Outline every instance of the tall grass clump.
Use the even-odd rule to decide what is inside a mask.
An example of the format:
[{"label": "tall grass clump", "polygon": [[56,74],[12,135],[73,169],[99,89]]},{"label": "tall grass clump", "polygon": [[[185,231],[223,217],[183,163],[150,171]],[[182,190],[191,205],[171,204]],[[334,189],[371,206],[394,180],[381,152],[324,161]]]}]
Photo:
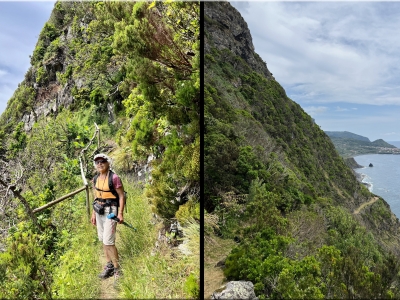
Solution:
[{"label": "tall grass clump", "polygon": [[186,255],[183,256],[183,259],[187,262],[188,270],[190,273],[185,282],[184,287],[185,292],[192,298],[199,298],[200,294],[199,286],[200,282],[200,226],[198,222],[193,219],[187,221],[186,227],[183,227],[184,240],[182,245],[183,251]]},{"label": "tall grass clump", "polygon": [[128,213],[124,213],[124,218],[126,222],[131,224],[137,228],[137,232],[124,226],[119,225],[119,234],[120,238],[117,242],[120,255],[121,265],[123,273],[119,283],[120,297],[129,299],[136,298],[142,299],[147,298],[157,299],[164,298],[192,298],[191,293],[195,292],[194,282],[198,287],[199,267],[199,230],[197,230],[197,238],[195,234],[192,240],[187,243],[188,250],[191,251],[191,255],[186,256],[162,243],[159,243],[157,250],[154,249],[156,243],[158,226],[152,224],[152,213],[148,200],[143,194],[143,190],[134,185],[124,185],[128,193]]},{"label": "tall grass clump", "polygon": [[82,193],[75,197],[74,201],[79,209],[75,212],[76,218],[74,222],[76,226],[74,232],[63,230],[62,235],[59,240],[59,247],[64,249],[67,243],[69,248],[60,258],[58,267],[54,268],[53,276],[52,295],[54,299],[81,299],[98,298],[100,294],[100,289],[99,280],[97,276],[100,268],[99,253],[100,243],[97,238],[97,234],[95,229],[88,219],[86,212],[86,208],[83,203],[85,195]]},{"label": "tall grass clump", "polygon": [[127,209],[124,213],[124,221],[132,225],[136,228],[136,231],[123,225],[118,225],[117,228],[118,232],[117,237],[118,248],[120,253],[121,264],[122,266],[124,260],[126,265],[130,264],[131,259],[141,254],[154,244],[152,239],[154,238],[154,229],[151,223],[151,209],[144,196],[142,195],[144,191],[135,184],[129,183],[130,184],[125,183],[124,188],[127,193],[127,199],[126,203]]}]

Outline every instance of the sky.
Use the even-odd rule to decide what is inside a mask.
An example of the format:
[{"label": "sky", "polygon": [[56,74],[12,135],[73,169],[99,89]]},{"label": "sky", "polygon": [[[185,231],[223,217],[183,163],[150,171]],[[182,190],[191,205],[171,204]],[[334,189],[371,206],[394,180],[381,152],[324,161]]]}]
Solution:
[{"label": "sky", "polygon": [[230,3],[239,11],[249,27],[255,50],[267,64],[268,69],[285,90],[289,98],[298,103],[324,131],[347,131],[367,137],[372,141],[379,139],[387,141],[400,141],[400,2],[279,2],[241,1]]},{"label": "sky", "polygon": [[7,103],[20,83],[24,80],[24,77],[30,66],[30,60],[29,56],[32,55],[34,49],[40,33],[44,25],[48,20],[54,5],[55,1],[29,1],[23,2],[19,1],[11,2],[0,1],[0,114],[5,110]]}]

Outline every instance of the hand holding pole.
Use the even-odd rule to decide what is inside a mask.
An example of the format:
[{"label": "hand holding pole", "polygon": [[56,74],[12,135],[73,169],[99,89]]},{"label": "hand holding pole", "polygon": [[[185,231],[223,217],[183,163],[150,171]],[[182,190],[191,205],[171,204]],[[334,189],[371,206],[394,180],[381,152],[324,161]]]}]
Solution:
[{"label": "hand holding pole", "polygon": [[[119,218],[117,216],[116,217],[114,213],[111,213],[107,215],[107,218],[110,219],[114,220],[118,222],[120,222]],[[122,224],[130,228],[135,230],[136,231],[138,230],[130,224],[125,222],[124,220],[121,224]]]}]

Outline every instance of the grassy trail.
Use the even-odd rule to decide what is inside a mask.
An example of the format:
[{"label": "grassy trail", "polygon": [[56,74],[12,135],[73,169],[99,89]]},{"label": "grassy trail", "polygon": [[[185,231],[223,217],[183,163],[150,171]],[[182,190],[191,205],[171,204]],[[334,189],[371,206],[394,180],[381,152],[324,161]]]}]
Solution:
[{"label": "grassy trail", "polygon": [[[199,244],[200,236],[199,225],[194,226],[190,235],[190,241],[187,245],[192,255],[183,255],[176,247],[171,249],[170,245],[158,242],[159,246],[155,247],[158,235],[158,230],[163,227],[160,219],[154,220],[148,200],[143,194],[143,190],[128,182],[125,185],[128,192],[128,212],[123,213],[126,222],[133,225],[137,230],[121,225],[117,226],[116,246],[118,250],[120,263],[123,274],[114,288],[114,277],[102,280],[97,277],[106,263],[102,245],[97,238],[96,228],[88,222],[83,205],[80,210],[82,214],[80,225],[73,233],[65,232],[65,243],[68,243],[68,250],[62,255],[59,265],[54,269],[53,281],[54,298],[63,299],[178,299],[187,299],[194,298],[189,294],[196,290],[196,281],[199,275]],[[80,196],[79,202],[84,203],[84,196]]]},{"label": "grassy trail", "polygon": [[[100,288],[101,292],[100,295],[100,299],[119,299],[117,290],[114,287],[114,278],[113,276],[111,277],[103,280],[99,279],[101,283],[100,284]],[[100,259],[101,265],[104,267],[107,262],[104,254],[101,250]]]}]

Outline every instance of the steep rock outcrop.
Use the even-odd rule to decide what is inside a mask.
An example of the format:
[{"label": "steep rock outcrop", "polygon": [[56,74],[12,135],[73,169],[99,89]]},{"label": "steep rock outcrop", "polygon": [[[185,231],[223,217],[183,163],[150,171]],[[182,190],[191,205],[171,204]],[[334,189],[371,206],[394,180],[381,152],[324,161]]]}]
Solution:
[{"label": "steep rock outcrop", "polygon": [[[205,11],[205,18],[209,18],[217,26],[212,26],[206,35],[204,45],[206,53],[210,51],[211,44],[219,50],[228,49],[245,60],[253,69],[267,77],[272,77],[264,61],[255,53],[251,35],[246,22],[244,20],[238,11],[231,6],[229,2],[213,2],[207,4],[204,9]],[[217,9],[215,7],[217,6],[221,6]],[[209,41],[211,38],[212,42]]]},{"label": "steep rock outcrop", "polygon": [[353,157],[351,158],[346,158],[345,161],[346,165],[353,169],[360,168],[364,167],[363,166],[358,164]]}]

